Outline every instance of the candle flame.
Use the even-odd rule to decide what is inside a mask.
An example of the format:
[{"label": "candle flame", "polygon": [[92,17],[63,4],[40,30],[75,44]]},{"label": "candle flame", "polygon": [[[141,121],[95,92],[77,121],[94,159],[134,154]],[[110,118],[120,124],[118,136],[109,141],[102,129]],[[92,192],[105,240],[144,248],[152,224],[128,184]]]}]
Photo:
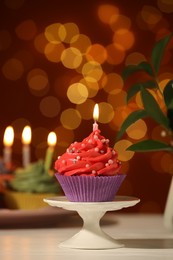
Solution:
[{"label": "candle flame", "polygon": [[5,146],[12,146],[14,139],[14,131],[12,127],[10,126],[8,126],[5,131],[4,135],[3,142]]},{"label": "candle flame", "polygon": [[99,108],[98,104],[95,104],[94,108],[93,117],[95,121],[97,121],[99,117]]},{"label": "candle flame", "polygon": [[55,133],[54,132],[50,132],[48,136],[47,141],[49,146],[55,146],[56,142],[57,142],[57,138]]},{"label": "candle flame", "polygon": [[25,126],[22,133],[22,140],[23,144],[30,144],[31,140],[31,130],[30,126]]}]

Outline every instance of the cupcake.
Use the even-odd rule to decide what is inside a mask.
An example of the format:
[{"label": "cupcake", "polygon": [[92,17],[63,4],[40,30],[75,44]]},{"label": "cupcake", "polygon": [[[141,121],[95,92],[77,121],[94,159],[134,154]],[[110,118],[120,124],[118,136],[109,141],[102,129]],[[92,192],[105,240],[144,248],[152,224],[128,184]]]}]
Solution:
[{"label": "cupcake", "polygon": [[43,202],[43,198],[50,196],[54,196],[59,193],[61,189],[56,180],[53,173],[47,172],[44,167],[44,162],[41,160],[30,164],[24,168],[17,168],[14,172],[14,178],[8,182],[8,188],[4,194],[4,198],[5,202],[7,208],[12,209],[34,209],[43,207],[48,206]]},{"label": "cupcake", "polygon": [[72,143],[65,153],[61,156],[59,156],[55,163],[55,168],[56,172],[55,175],[63,190],[66,196],[69,201],[80,202],[98,202],[111,201],[114,199],[117,192],[126,175],[120,172],[121,167],[121,163],[118,159],[118,154],[114,149],[109,147],[109,140],[100,134],[100,130],[96,129],[86,138],[81,142],[76,142]]}]

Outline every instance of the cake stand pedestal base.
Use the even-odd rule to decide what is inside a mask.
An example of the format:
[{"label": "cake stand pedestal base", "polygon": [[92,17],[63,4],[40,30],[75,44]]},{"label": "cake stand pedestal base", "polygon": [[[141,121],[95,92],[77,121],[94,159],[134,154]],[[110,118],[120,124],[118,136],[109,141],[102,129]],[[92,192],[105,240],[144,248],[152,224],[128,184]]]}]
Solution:
[{"label": "cake stand pedestal base", "polygon": [[59,245],[60,247],[80,249],[110,249],[123,247],[123,244],[118,243],[116,240],[104,232],[101,228],[100,224],[100,220],[108,210],[109,211],[119,210],[125,207],[133,206],[140,201],[138,198],[122,196],[116,196],[114,201],[108,202],[73,202],[67,201],[66,197],[61,197],[47,198],[43,200],[51,206],[57,207],[61,207],[68,210],[73,210],[77,211],[79,215],[83,220],[83,227],[79,232],[69,239],[63,242]]}]

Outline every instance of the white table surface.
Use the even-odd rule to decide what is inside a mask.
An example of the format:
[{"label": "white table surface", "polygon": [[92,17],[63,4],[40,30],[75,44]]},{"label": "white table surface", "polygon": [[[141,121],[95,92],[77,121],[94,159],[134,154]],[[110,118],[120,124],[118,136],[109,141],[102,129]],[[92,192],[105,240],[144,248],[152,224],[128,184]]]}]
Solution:
[{"label": "white table surface", "polygon": [[36,260],[40,259],[45,260],[59,259],[60,260],[107,260],[111,259],[112,260],[151,260],[160,259],[162,260],[173,259],[173,231],[166,229],[163,224],[163,216],[155,214],[139,214],[107,212],[101,221],[101,226],[103,230],[117,240],[125,244],[124,248],[101,250],[91,250],[71,249],[59,248],[59,243],[69,238],[81,229],[82,222],[78,215],[70,215],[62,220],[58,222],[58,216],[57,219],[57,226],[55,227],[40,228],[4,229],[0,229],[0,259],[3,260],[26,260],[31,259]]}]

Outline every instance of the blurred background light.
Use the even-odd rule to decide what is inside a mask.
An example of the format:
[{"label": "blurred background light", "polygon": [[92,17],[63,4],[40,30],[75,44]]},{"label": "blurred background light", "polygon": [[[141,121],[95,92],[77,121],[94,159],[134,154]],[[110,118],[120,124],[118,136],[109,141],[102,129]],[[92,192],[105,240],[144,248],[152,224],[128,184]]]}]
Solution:
[{"label": "blurred background light", "polygon": [[32,20],[26,20],[24,21],[16,27],[15,31],[17,35],[20,39],[28,41],[29,40],[33,39],[37,32],[37,28],[35,22]]},{"label": "blurred background light", "polygon": [[82,61],[82,56],[81,52],[77,49],[73,47],[69,47],[71,48],[67,48],[63,50],[61,56],[61,60],[64,66],[65,67],[70,69],[74,69],[80,66],[80,65]]},{"label": "blurred background light", "polygon": [[70,85],[67,91],[67,96],[70,101],[75,104],[80,104],[85,102],[88,97],[88,91],[85,85],[80,83],[75,83],[71,85]]},{"label": "blurred background light", "polygon": [[5,77],[10,80],[15,81],[21,78],[23,74],[24,70],[24,67],[21,61],[15,58],[10,58],[12,59],[9,59],[4,63],[2,67],[2,71]]},{"label": "blurred background light", "polygon": [[43,70],[39,68],[35,68],[30,71],[27,76],[27,82],[30,90],[33,95],[39,96],[43,96],[48,91],[49,87],[49,81],[47,73]]},{"label": "blurred background light", "polygon": [[114,149],[117,150],[118,154],[118,156],[119,160],[125,162],[123,161],[128,161],[134,156],[134,152],[125,150],[131,145],[133,145],[131,144],[133,143],[128,140],[123,139],[119,141],[114,145]]},{"label": "blurred background light", "polygon": [[112,17],[119,14],[119,11],[118,7],[117,7],[113,5],[107,4],[103,4],[99,6],[98,9],[98,16],[100,20],[104,23],[109,24]]},{"label": "blurred background light", "polygon": [[61,113],[60,119],[62,126],[67,129],[71,129],[71,130],[75,129],[80,126],[81,120],[81,116],[79,112],[76,109],[70,108],[65,110]]}]

